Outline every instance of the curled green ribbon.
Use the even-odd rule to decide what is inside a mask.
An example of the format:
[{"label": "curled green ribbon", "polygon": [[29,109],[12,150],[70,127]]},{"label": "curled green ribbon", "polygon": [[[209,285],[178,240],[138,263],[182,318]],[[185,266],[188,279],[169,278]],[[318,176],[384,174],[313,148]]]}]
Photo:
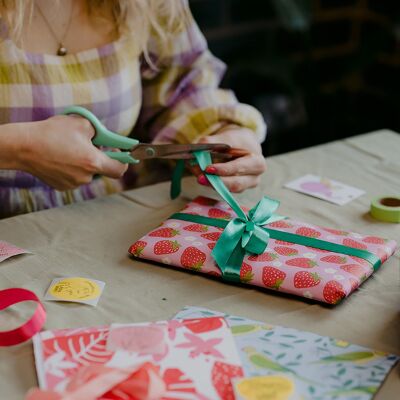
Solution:
[{"label": "curled green ribbon", "polygon": [[[193,153],[200,167],[213,187],[230,206],[237,216],[230,221],[183,213],[172,214],[171,218],[224,228],[222,233],[211,253],[220,269],[225,280],[239,282],[241,265],[246,254],[260,254],[264,252],[268,245],[269,238],[280,240],[339,253],[358,257],[366,260],[372,264],[375,271],[380,267],[381,261],[376,255],[366,250],[354,248],[318,239],[272,229],[264,226],[268,224],[286,218],[275,213],[279,205],[278,201],[264,196],[255,207],[246,214],[226,187],[219,176],[205,173],[206,167],[212,163],[210,153],[202,151]],[[180,192],[180,183],[184,168],[183,160],[180,160],[174,173],[171,188],[171,197],[176,198]]]}]

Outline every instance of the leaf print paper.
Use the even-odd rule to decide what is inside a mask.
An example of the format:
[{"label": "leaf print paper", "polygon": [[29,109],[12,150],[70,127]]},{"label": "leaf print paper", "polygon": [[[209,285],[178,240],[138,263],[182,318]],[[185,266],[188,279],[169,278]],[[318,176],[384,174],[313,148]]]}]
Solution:
[{"label": "leaf print paper", "polygon": [[[289,387],[288,381],[293,382],[293,393],[306,399],[313,400],[370,400],[377,391],[391,369],[399,359],[398,356],[352,344],[346,341],[340,340],[290,328],[269,325],[264,323],[196,307],[186,307],[174,317],[177,318],[197,318],[215,316],[223,316],[231,328],[242,362],[245,377],[277,376],[286,377],[281,383],[281,387]],[[261,389],[265,380],[260,380]],[[243,384],[241,388],[247,388],[247,384]]]},{"label": "leaf print paper", "polygon": [[84,365],[101,364],[112,367],[125,368],[148,362],[158,365],[168,390],[163,400],[209,400],[213,399],[233,400],[233,389],[230,379],[243,376],[240,360],[231,331],[223,317],[213,317],[207,318],[186,319],[137,324],[114,324],[108,327],[48,331],[37,334],[34,340],[36,365],[41,389],[62,390],[80,367]]}]

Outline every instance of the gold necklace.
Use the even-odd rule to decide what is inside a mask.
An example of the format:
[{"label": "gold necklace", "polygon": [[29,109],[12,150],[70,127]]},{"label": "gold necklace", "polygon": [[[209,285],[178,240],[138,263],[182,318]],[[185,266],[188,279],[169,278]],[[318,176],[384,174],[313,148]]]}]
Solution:
[{"label": "gold necklace", "polygon": [[58,49],[56,54],[59,56],[65,56],[68,52],[67,48],[63,44],[66,37],[68,33],[72,18],[74,0],[72,0],[70,8],[70,12],[67,26],[63,35],[61,39],[58,39],[58,37],[54,31],[51,25],[42,11],[39,5],[40,4],[36,4],[39,12],[42,18],[46,24],[49,30],[57,42],[58,44]]}]

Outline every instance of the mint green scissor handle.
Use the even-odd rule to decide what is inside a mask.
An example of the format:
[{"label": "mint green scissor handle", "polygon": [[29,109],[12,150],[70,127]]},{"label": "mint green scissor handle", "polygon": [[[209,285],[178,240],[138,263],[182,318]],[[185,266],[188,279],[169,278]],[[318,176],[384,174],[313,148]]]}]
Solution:
[{"label": "mint green scissor handle", "polygon": [[[62,114],[66,115],[75,114],[86,118],[93,126],[95,130],[95,135],[92,140],[92,143],[97,146],[106,146],[126,150],[130,150],[140,142],[135,139],[122,136],[107,129],[93,113],[83,107],[77,106],[72,106],[65,109]],[[122,163],[137,164],[139,161],[132,157],[129,151],[127,152],[118,152],[106,151],[105,154],[109,157]]]}]

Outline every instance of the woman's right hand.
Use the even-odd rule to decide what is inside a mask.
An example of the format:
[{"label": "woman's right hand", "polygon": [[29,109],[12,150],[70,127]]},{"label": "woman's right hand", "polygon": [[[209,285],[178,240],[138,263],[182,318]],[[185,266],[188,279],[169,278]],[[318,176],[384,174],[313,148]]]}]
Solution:
[{"label": "woman's right hand", "polygon": [[55,116],[43,121],[18,124],[21,135],[22,142],[18,154],[17,164],[20,169],[37,177],[57,190],[68,190],[90,182],[95,174],[99,174],[114,178],[120,178],[127,169],[126,165],[110,158],[92,144],[91,140],[95,134],[94,128],[88,120],[77,116]]}]

